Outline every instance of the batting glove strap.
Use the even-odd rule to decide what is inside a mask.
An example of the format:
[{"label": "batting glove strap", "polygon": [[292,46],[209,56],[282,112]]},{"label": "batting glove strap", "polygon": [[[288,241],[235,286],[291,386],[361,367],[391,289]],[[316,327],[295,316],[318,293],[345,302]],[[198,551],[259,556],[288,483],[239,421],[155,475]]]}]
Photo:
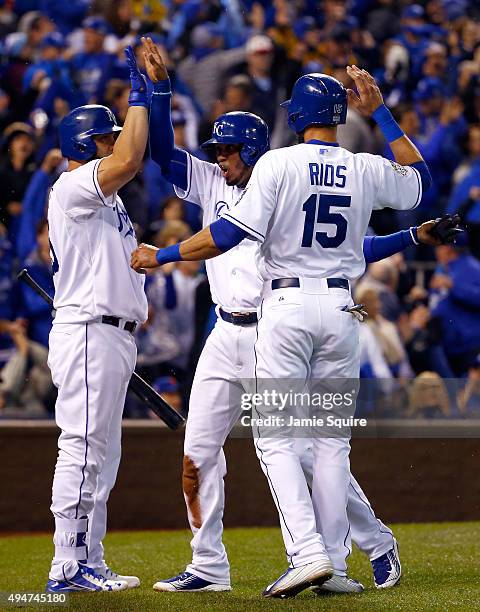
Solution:
[{"label": "batting glove strap", "polygon": [[131,46],[128,46],[125,50],[126,61],[130,71],[131,91],[129,97],[129,106],[141,106],[148,108],[149,105],[146,80],[140,71],[137,64],[134,52]]}]

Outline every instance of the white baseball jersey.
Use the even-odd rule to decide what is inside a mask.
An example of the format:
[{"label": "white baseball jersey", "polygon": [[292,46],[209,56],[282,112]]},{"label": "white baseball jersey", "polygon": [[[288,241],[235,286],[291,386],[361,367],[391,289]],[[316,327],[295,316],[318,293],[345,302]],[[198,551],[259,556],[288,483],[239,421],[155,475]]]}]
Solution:
[{"label": "white baseball jersey", "polygon": [[[258,249],[258,243],[247,239],[229,251],[218,257],[206,261],[206,266],[213,302],[229,312],[255,311],[259,303],[262,281],[257,269],[256,260]],[[233,207],[243,193],[243,189],[235,186],[227,186],[226,182],[218,165],[203,161],[187,153],[188,163],[187,171],[188,181],[187,189],[183,190],[176,185],[175,191],[180,198],[185,199],[200,206],[203,210],[203,228],[217,220]]]},{"label": "white baseball jersey", "polygon": [[142,322],[147,319],[147,302],[144,290],[144,277],[130,268],[130,255],[137,245],[134,229],[121,200],[116,193],[106,198],[100,189],[97,173],[100,160],[93,160],[72,171],[62,173],[51,190],[48,209],[49,235],[53,265],[55,292],[54,305],[56,312],[54,323],[77,323],[95,320],[105,314]]},{"label": "white baseball jersey", "polygon": [[412,167],[399,165],[384,158],[365,153],[354,154],[338,146],[324,144],[317,142],[269,151],[257,162],[249,182],[237,204],[222,215],[243,229],[261,243],[259,269],[264,280],[286,277],[338,277],[354,279],[360,276],[365,268],[362,245],[372,210],[388,207],[403,210],[414,208],[421,201],[422,189],[419,173]]}]

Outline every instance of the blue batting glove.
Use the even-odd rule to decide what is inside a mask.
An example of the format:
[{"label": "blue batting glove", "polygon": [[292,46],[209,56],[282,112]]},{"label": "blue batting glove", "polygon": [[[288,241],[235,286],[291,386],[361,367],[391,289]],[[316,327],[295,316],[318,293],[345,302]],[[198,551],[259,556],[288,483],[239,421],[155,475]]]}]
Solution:
[{"label": "blue batting glove", "polygon": [[131,46],[128,46],[125,50],[126,61],[130,71],[131,89],[129,97],[129,106],[142,106],[148,108],[149,105],[148,100],[146,79],[139,70],[134,52]]}]

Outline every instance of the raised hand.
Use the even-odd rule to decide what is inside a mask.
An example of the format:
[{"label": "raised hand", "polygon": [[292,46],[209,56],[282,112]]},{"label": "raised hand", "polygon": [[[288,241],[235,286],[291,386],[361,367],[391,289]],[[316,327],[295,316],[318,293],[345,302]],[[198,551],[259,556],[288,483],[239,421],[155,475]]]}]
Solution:
[{"label": "raised hand", "polygon": [[134,51],[130,45],[125,50],[126,61],[130,72],[131,90],[129,98],[129,106],[141,106],[148,107],[147,90],[146,79],[140,71],[138,67]]},{"label": "raised hand", "polygon": [[153,83],[168,79],[168,72],[162,57],[158,48],[153,42],[152,39],[147,37],[142,39],[143,50],[145,59],[145,66],[148,76]]},{"label": "raised hand", "polygon": [[366,70],[360,69],[357,66],[353,65],[346,68],[348,74],[354,81],[359,95],[349,88],[347,91],[349,104],[360,112],[368,116],[372,115],[375,110],[384,103],[382,94],[375,80]]}]

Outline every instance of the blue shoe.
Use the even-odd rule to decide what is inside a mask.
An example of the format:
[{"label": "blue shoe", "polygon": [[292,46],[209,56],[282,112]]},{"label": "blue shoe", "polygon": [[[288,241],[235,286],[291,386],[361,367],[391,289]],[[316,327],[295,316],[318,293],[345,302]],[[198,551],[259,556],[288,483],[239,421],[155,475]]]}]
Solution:
[{"label": "blue shoe", "polygon": [[158,582],[153,585],[153,589],[157,591],[170,592],[192,592],[215,591],[231,591],[231,586],[227,584],[220,584],[207,581],[189,572],[186,571],[172,578]]},{"label": "blue shoe", "polygon": [[401,567],[398,550],[398,546],[394,537],[394,543],[393,548],[383,555],[371,562],[374,574],[374,582],[377,589],[390,588],[399,582],[401,575]]},{"label": "blue shoe", "polygon": [[129,587],[127,582],[119,580],[108,580],[96,573],[92,568],[80,564],[78,571],[71,579],[60,581],[49,579],[46,588],[47,593],[75,592],[121,591]]},{"label": "blue shoe", "polygon": [[329,558],[326,554],[324,559],[309,563],[303,566],[296,568],[290,568],[285,572],[274,582],[267,587],[262,594],[265,597],[270,597],[281,598],[292,597],[304,590],[312,586],[319,586],[332,577],[333,573],[333,568]]}]

